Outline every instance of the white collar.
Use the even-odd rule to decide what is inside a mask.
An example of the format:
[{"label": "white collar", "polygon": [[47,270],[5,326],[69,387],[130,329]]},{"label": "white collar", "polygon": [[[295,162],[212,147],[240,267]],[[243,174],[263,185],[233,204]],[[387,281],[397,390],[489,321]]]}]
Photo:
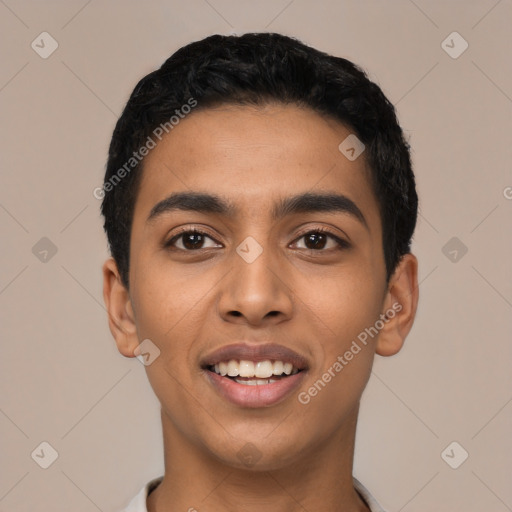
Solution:
[{"label": "white collar", "polygon": [[[147,512],[147,506],[146,504],[148,495],[158,486],[163,479],[163,475],[149,481],[130,502],[128,506],[120,512]],[[369,507],[371,512],[386,512],[364,486],[363,484],[354,477],[353,478],[354,487]]]}]

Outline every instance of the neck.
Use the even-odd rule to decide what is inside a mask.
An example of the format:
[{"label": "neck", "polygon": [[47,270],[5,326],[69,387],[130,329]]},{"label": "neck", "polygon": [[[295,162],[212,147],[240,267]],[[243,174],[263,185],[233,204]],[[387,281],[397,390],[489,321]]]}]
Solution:
[{"label": "neck", "polygon": [[338,432],[326,443],[312,447],[308,452],[298,455],[294,462],[283,467],[277,462],[270,470],[240,469],[227,465],[196,445],[178,431],[163,411],[162,419],[164,446],[165,476],[161,483],[149,496],[147,502],[148,512],[165,512],[213,510],[217,512],[231,512],[243,510],[247,512],[295,512],[299,510],[314,510],[318,512],[369,512],[368,508],[353,487],[352,471],[357,413],[356,409]]}]

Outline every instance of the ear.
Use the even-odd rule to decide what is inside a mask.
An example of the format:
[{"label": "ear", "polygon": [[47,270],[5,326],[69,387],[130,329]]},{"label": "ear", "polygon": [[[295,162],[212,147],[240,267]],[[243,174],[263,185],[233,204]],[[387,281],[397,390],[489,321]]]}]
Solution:
[{"label": "ear", "polygon": [[139,344],[134,316],[130,298],[128,291],[122,282],[117,266],[113,258],[109,258],[103,265],[103,295],[108,314],[110,330],[116,342],[119,352],[126,357],[135,357],[134,350]]},{"label": "ear", "polygon": [[382,356],[391,356],[400,351],[407,336],[412,327],[416,313],[419,295],[417,276],[418,264],[417,259],[412,253],[406,253],[402,258],[390,279],[384,302],[384,309],[382,313],[388,315],[379,334],[376,346],[376,353]]}]

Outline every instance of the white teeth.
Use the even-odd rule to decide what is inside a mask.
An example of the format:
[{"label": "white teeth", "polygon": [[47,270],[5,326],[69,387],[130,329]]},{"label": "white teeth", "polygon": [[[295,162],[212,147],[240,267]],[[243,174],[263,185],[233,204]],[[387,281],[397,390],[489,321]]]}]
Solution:
[{"label": "white teeth", "polygon": [[[221,377],[222,376],[226,376],[228,371],[228,364],[225,362],[220,362],[219,365],[219,369]],[[217,370],[216,371],[216,373],[219,373]]]},{"label": "white teeth", "polygon": [[[222,376],[237,377],[245,377],[247,378],[256,377],[256,381],[259,379],[268,379],[273,376],[280,376],[284,373],[286,375],[293,375],[299,372],[299,369],[295,367],[289,362],[267,360],[255,362],[247,360],[233,360],[220,362],[214,365],[213,370],[218,374]],[[249,382],[244,380],[244,383]]]},{"label": "white teeth", "polygon": [[273,367],[273,375],[281,375],[283,372],[283,366],[284,366],[282,361],[275,361]]},{"label": "white teeth", "polygon": [[267,360],[265,361],[261,361],[256,363],[255,367],[255,371],[254,375],[259,378],[268,378],[272,376],[273,374],[273,366],[271,361]]},{"label": "white teeth", "polygon": [[253,362],[245,360],[241,360],[240,362],[239,371],[239,376],[244,377],[252,377],[254,376],[255,366]]},{"label": "white teeth", "polygon": [[264,385],[276,382],[278,381],[275,379],[254,379],[246,381],[244,380],[239,379],[235,379],[236,382],[243,385],[248,385],[252,386],[257,385]]},{"label": "white teeth", "polygon": [[228,363],[227,368],[227,375],[230,376],[234,377],[239,375],[239,365],[238,361],[234,360],[230,360]]}]

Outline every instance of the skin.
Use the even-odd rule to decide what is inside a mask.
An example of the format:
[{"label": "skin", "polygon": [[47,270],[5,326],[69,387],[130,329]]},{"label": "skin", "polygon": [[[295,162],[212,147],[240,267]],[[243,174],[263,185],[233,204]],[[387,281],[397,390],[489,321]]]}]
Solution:
[{"label": "skin", "polygon": [[[226,106],[193,112],[183,120],[148,154],[136,202],[131,237],[129,291],[123,286],[115,262],[110,258],[104,265],[104,296],[111,330],[121,354],[130,358],[141,341],[148,338],[161,350],[160,356],[145,369],[152,387],[161,404],[165,466],[165,479],[148,498],[148,512],[169,512],[190,510],[290,512],[300,510],[324,512],[369,510],[353,487],[352,467],[359,402],[370,375],[375,353],[386,357],[398,353],[414,321],[418,299],[417,258],[407,253],[386,284],[381,222],[376,199],[369,184],[364,154],[350,162],[337,147],[352,132],[340,123],[296,106],[268,105],[264,107]],[[233,405],[216,392],[198,364],[203,356],[222,346],[243,340],[281,343],[307,358],[310,367],[298,392],[306,390],[351,346],[352,341],[397,302],[403,307],[368,343],[307,405],[299,402],[294,392],[278,405],[250,409]],[[271,207],[278,199],[305,192],[330,192],[346,194],[361,209],[369,228],[347,213],[300,213],[274,220],[270,216]],[[148,222],[150,210],[173,192],[210,192],[235,203],[238,213],[235,217],[186,211],[167,212]],[[184,250],[184,238],[178,239],[175,250],[162,247],[182,225],[207,231],[203,249]],[[304,233],[323,227],[351,244],[349,249],[336,249],[336,242],[328,237],[319,249],[307,249]],[[264,252],[249,265],[237,254],[236,247],[249,235],[258,241]],[[249,442],[259,457],[254,466],[246,467],[237,454]]]}]

